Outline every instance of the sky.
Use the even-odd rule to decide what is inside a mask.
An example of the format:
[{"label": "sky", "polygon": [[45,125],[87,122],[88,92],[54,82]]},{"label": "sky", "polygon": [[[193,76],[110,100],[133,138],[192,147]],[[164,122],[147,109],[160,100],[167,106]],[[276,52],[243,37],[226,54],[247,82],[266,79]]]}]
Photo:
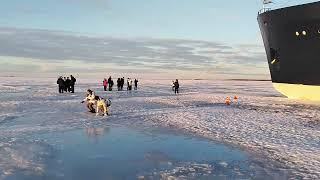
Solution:
[{"label": "sky", "polygon": [[[106,72],[120,75],[124,73],[139,76],[175,76],[181,78],[254,78],[270,79],[266,61],[265,53],[256,19],[257,13],[262,7],[261,0],[231,1],[207,0],[196,1],[188,0],[11,0],[2,2],[0,8],[0,65],[1,75],[20,75],[41,74],[52,76],[59,74],[74,73],[78,75],[90,75],[100,76]],[[276,1],[271,7],[276,8],[303,3],[314,2],[301,0],[286,0],[284,1]]]}]

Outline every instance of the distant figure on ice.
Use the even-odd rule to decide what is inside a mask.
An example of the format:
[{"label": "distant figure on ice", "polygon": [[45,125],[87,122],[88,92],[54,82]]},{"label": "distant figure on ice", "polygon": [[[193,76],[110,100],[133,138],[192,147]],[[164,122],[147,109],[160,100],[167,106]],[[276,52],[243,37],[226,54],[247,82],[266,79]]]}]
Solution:
[{"label": "distant figure on ice", "polygon": [[103,82],[104,90],[105,91],[107,91],[108,82],[107,79],[104,78]]},{"label": "distant figure on ice", "polygon": [[127,82],[127,90],[130,91],[132,90],[132,85],[133,83],[130,77],[129,79],[128,77]]},{"label": "distant figure on ice", "polygon": [[117,80],[117,88],[119,92],[121,89],[121,79],[119,77]]},{"label": "distant figure on ice", "polygon": [[86,95],[86,97],[81,103],[87,102],[87,108],[90,110],[88,111],[94,113],[96,112],[93,106],[96,104],[95,95],[95,94],[92,90],[88,89]]},{"label": "distant figure on ice", "polygon": [[175,89],[175,81],[172,81],[172,91],[176,90]]},{"label": "distant figure on ice", "polygon": [[132,90],[133,82],[131,78],[129,80],[129,90],[131,91]]},{"label": "distant figure on ice", "polygon": [[64,91],[67,92],[68,88],[67,84],[66,83],[66,77],[63,77],[64,87]]},{"label": "distant figure on ice", "polygon": [[57,81],[59,93],[63,93],[64,91],[64,81],[62,77],[63,76],[60,76]]},{"label": "distant figure on ice", "polygon": [[231,101],[230,97],[227,97],[225,101],[226,106],[227,105],[231,105],[232,101]]},{"label": "distant figure on ice", "polygon": [[125,78],[123,76],[121,79],[121,91],[122,91],[124,86],[125,80]]},{"label": "distant figure on ice", "polygon": [[175,82],[174,81],[174,86],[175,94],[178,94],[179,92],[179,83],[177,78]]},{"label": "distant figure on ice", "polygon": [[76,82],[76,78],[72,75],[70,75],[70,81],[71,79],[70,86],[70,92],[73,93],[74,93],[74,87]]},{"label": "distant figure on ice", "polygon": [[129,87],[130,87],[129,83],[130,79],[128,77],[127,79],[127,91],[129,91]]},{"label": "distant figure on ice", "polygon": [[234,103],[237,104],[238,104],[238,100],[239,100],[238,96],[235,95],[234,98]]},{"label": "distant figure on ice", "polygon": [[110,91],[112,91],[112,86],[113,88],[114,83],[111,77],[111,75],[108,80],[109,90]]},{"label": "distant figure on ice", "polygon": [[136,78],[134,81],[135,88],[134,86],[135,91],[136,90],[138,89],[138,80]]},{"label": "distant figure on ice", "polygon": [[114,85],[114,81],[112,79],[111,82],[111,87],[110,91],[112,91]]},{"label": "distant figure on ice", "polygon": [[69,78],[68,76],[65,82],[66,88],[67,86],[67,91],[70,92],[71,92],[71,80]]}]

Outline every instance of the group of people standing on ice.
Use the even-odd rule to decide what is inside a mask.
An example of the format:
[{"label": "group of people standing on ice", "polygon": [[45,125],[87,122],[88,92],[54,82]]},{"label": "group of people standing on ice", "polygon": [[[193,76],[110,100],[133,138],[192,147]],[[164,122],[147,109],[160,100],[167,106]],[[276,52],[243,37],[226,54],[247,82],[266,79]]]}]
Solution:
[{"label": "group of people standing on ice", "polygon": [[[86,97],[82,102],[82,103],[86,102],[89,112],[96,113],[96,115],[99,115],[102,111],[103,115],[108,115],[109,113],[108,107],[112,104],[111,103],[110,99],[105,99],[96,95],[92,90],[88,89],[86,93]],[[70,77],[64,77],[60,76],[57,81],[57,82],[59,89],[59,93],[69,92],[74,93],[74,87],[76,82],[76,78],[73,77],[75,76],[70,75]],[[114,84],[114,82],[111,76],[107,79],[105,78],[103,81],[104,91],[107,91],[107,89],[111,92]],[[127,78],[127,91],[131,91],[134,84],[134,89],[137,90],[138,88],[138,79],[136,79],[132,80],[131,78]],[[177,95],[179,92],[179,87],[180,87],[178,79],[174,80],[176,81],[172,81],[172,89]],[[125,79],[124,77],[117,79],[117,83],[118,91],[119,91],[123,90]]]},{"label": "group of people standing on ice", "polygon": [[57,81],[59,93],[69,92],[74,93],[74,87],[76,82],[76,78],[74,76],[70,75],[70,77],[64,77],[60,76]]},{"label": "group of people standing on ice", "polygon": [[[106,92],[108,88],[109,91],[112,91],[114,83],[114,82],[111,76],[107,79],[105,78],[103,81],[104,92],[105,90]],[[134,84],[134,89],[137,90],[138,88],[138,82],[139,82],[137,78],[136,80],[135,78],[134,83],[131,78],[127,78],[127,89],[128,91],[132,90],[133,82]],[[117,81],[117,87],[118,91],[122,91],[124,86],[125,80],[125,79],[123,76],[122,78],[118,78]]]}]

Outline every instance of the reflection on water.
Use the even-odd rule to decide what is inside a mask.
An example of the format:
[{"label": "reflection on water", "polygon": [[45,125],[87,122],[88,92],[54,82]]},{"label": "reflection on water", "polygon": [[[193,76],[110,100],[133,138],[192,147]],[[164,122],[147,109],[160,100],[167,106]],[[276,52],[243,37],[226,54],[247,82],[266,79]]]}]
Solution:
[{"label": "reflection on water", "polygon": [[[258,178],[265,179],[275,179],[274,174],[278,175],[277,178],[286,176],[281,172],[259,166],[243,151],[220,144],[216,144],[206,140],[158,131],[152,132],[153,136],[149,136],[146,130],[141,131],[120,127],[98,127],[93,126],[83,130],[79,130],[32,135],[33,136],[21,138],[13,143],[8,150],[13,158],[3,159],[6,163],[11,164],[10,168],[0,167],[2,172],[2,178],[7,179],[88,179],[171,179],[175,178],[186,179],[210,179],[215,178],[230,179],[254,179]],[[6,154],[0,151],[0,157]],[[271,171],[273,175],[269,175]]]},{"label": "reflection on water", "polygon": [[93,140],[93,142],[97,143],[99,141],[99,137],[103,136],[107,134],[110,128],[108,127],[87,127],[86,129],[85,127],[85,132],[88,138]]},{"label": "reflection on water", "polygon": [[92,127],[84,129],[86,130],[86,135],[87,133],[88,137],[96,137],[101,136],[105,134],[106,131],[107,133],[108,128],[97,128]]}]

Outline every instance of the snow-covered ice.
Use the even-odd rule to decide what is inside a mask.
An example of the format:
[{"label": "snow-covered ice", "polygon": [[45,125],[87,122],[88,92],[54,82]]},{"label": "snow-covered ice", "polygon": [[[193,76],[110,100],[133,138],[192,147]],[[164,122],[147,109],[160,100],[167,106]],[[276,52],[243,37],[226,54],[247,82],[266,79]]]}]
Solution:
[{"label": "snow-covered ice", "polygon": [[[165,127],[182,131],[217,141],[230,144],[256,154],[260,154],[280,164],[278,168],[288,169],[292,173],[291,178],[299,178],[320,179],[320,106],[315,102],[305,102],[287,99],[274,90],[271,83],[266,81],[211,81],[201,80],[197,81],[181,80],[181,93],[177,96],[171,91],[170,80],[141,80],[139,91],[125,92],[103,92],[99,81],[85,80],[79,80],[75,94],[58,94],[55,79],[28,79],[9,78],[0,78],[0,147],[2,156],[0,158],[0,168],[5,170],[4,175],[12,173],[11,167],[33,168],[37,172],[41,173],[43,169],[41,158],[44,154],[35,154],[34,148],[43,148],[47,146],[37,146],[37,143],[47,144],[40,140],[31,146],[26,142],[20,143],[26,150],[24,154],[15,152],[22,147],[9,142],[19,141],[20,137],[28,137],[35,133],[44,133],[70,130],[93,125],[104,125],[106,121],[121,124],[125,124],[131,127]],[[87,88],[92,88],[98,95],[109,96],[112,100],[111,117],[93,117],[87,113],[84,105],[80,104]],[[234,97],[236,94],[239,98],[238,102],[228,106],[223,103],[227,96]],[[157,172],[168,178],[175,174],[176,170]],[[191,164],[183,167],[177,166],[176,171],[185,171],[184,168],[191,169],[195,166]],[[210,167],[205,168],[199,164],[201,171],[211,171]],[[30,161],[30,156],[36,156],[40,160]],[[227,162],[220,162],[221,167],[228,166]],[[43,152],[52,151],[48,146]],[[1,162],[13,162],[4,164]],[[7,158],[16,159],[11,161]]]},{"label": "snow-covered ice", "polygon": [[[190,81],[184,84],[185,88],[182,94],[176,97],[164,96],[146,98],[147,103],[162,104],[167,107],[170,107],[166,111],[156,112],[150,115],[147,122],[182,129],[212,139],[233,144],[238,145],[252,151],[265,154],[270,158],[279,162],[288,167],[292,168],[296,176],[314,179],[320,179],[320,105],[315,102],[308,102],[294,101],[283,97],[274,91],[270,82],[245,81],[195,82]],[[238,103],[228,106],[224,105],[224,101],[227,96],[235,97],[235,95],[239,97]]]}]

